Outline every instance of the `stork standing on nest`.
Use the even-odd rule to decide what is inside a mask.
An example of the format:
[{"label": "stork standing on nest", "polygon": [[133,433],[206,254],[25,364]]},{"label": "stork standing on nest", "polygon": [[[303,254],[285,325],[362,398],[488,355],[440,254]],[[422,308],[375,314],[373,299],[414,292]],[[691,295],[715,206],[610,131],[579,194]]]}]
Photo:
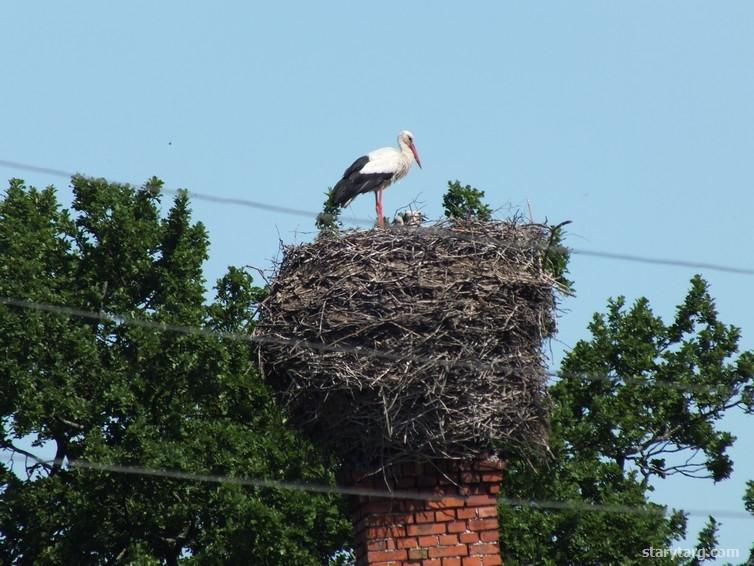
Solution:
[{"label": "stork standing on nest", "polygon": [[334,187],[331,194],[331,202],[336,205],[342,207],[346,206],[358,195],[369,192],[375,192],[375,205],[378,225],[382,227],[384,223],[382,204],[382,196],[384,189],[407,174],[414,160],[421,169],[420,159],[414,144],[414,135],[405,129],[398,134],[398,148],[388,147],[377,149],[359,158],[344,172],[343,176]]}]

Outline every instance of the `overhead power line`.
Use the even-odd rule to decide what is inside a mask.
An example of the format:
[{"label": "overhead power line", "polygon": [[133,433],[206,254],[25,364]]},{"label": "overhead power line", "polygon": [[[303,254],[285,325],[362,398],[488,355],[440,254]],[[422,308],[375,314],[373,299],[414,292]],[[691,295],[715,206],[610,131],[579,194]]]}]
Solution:
[{"label": "overhead power line", "polygon": [[[494,372],[500,375],[513,375],[519,368],[498,363],[487,363],[474,359],[447,359],[404,353],[400,353],[370,348],[324,343],[292,338],[260,336],[238,332],[230,332],[197,326],[166,323],[125,315],[91,311],[78,308],[0,296],[0,304],[62,316],[70,316],[103,322],[108,322],[163,332],[167,332],[262,344],[286,345],[292,348],[304,348],[321,352],[349,354],[399,362],[410,361],[448,368],[462,367]],[[621,381],[627,385],[643,385],[687,392],[707,392],[719,389],[719,385],[686,384],[651,380],[641,376],[625,376],[596,374],[553,372],[543,372],[548,377],[562,379],[582,379],[586,381],[611,383]]]},{"label": "overhead power line", "polygon": [[[435,493],[422,491],[392,490],[329,485],[212,474],[202,474],[177,470],[95,462],[78,459],[57,463],[62,465],[66,462],[69,468],[91,470],[101,472],[190,481],[309,492],[336,495],[346,495],[398,499],[433,501],[441,500],[444,496]],[[499,496],[498,501],[511,506],[545,510],[664,516],[668,513],[661,508],[670,506],[656,504],[646,505],[600,504],[583,501],[568,501],[536,500]],[[727,509],[691,509],[678,509],[690,516],[706,517],[710,515],[735,519],[754,519],[752,515],[746,512]],[[48,466],[53,464],[57,461],[33,457],[38,463]],[[469,496],[453,495],[454,498],[466,500]],[[27,458],[14,455],[13,459]]]},{"label": "overhead power line", "polygon": [[[171,194],[185,193],[193,199],[229,205],[239,206],[272,212],[315,219],[319,218],[319,213],[301,209],[257,201],[243,198],[221,196],[189,190],[163,187],[162,191]],[[35,165],[0,159],[0,165],[15,169],[46,174],[68,179],[82,174],[49,167]],[[348,218],[348,221],[354,224],[372,226],[375,221],[358,218]]]},{"label": "overhead power line", "polygon": [[223,475],[209,474],[199,474],[176,470],[159,469],[137,466],[130,466],[98,463],[82,460],[71,460],[67,462],[70,467],[116,473],[202,482],[216,483],[309,492],[336,495],[346,495],[376,497],[388,497],[396,499],[402,499],[438,501],[443,497],[430,493],[423,493],[400,490],[390,491],[367,488],[329,485],[256,478],[246,478]]},{"label": "overhead power line", "polygon": [[[555,247],[572,254],[639,263],[696,269],[703,269],[741,275],[754,275],[754,268],[735,266],[706,262],[678,259],[649,257],[643,255],[564,247]],[[248,207],[259,210],[316,219],[320,217],[320,213],[301,209],[235,197],[227,197],[186,190],[185,193],[194,199],[223,204]],[[0,158],[0,165],[13,169],[45,174],[69,179],[79,174],[61,169],[25,163]],[[369,219],[355,218],[344,218],[343,220],[353,225],[374,226],[374,221]],[[164,192],[176,194],[182,191],[178,189],[162,188]],[[449,234],[455,237],[468,237],[449,230]]]},{"label": "overhead power line", "polygon": [[747,275],[754,275],[754,268],[746,268],[712,263],[665,258],[656,258],[637,255],[584,249],[578,248],[565,248],[573,254],[640,263],[708,270]]},{"label": "overhead power line", "polygon": [[64,306],[29,301],[7,297],[0,297],[0,304],[41,311],[59,315],[66,315],[103,322],[109,322],[165,332],[202,336],[248,342],[291,346],[292,348],[301,347],[317,351],[340,353],[352,353],[364,356],[399,361],[412,359],[441,366],[467,366],[478,368],[495,369],[491,364],[484,365],[475,360],[446,360],[398,354],[392,352],[363,347],[334,345],[298,339],[292,339],[267,336],[256,336],[244,333],[223,331],[201,327],[167,323],[138,318],[131,316],[90,311]]}]

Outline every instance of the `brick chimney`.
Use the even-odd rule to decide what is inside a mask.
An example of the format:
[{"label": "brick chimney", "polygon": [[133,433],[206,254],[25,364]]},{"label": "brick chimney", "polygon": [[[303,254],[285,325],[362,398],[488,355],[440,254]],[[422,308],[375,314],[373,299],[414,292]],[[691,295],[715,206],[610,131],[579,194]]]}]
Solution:
[{"label": "brick chimney", "polygon": [[[498,540],[499,536],[496,503],[496,498],[502,479],[503,463],[495,458],[468,463],[453,461],[429,464],[404,464],[386,474],[391,488],[398,491],[423,492],[440,498],[435,500],[391,499],[360,496],[354,503],[352,514],[356,536],[356,566],[496,566],[502,564]],[[356,487],[386,490],[385,476],[381,475],[358,479],[352,476]]]}]

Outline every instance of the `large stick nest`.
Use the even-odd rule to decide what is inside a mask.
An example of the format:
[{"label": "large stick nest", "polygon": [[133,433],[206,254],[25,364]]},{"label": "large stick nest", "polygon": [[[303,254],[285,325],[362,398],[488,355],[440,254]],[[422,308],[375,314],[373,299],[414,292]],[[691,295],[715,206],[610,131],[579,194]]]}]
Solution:
[{"label": "large stick nest", "polygon": [[407,227],[324,235],[312,243],[286,247],[267,299],[262,303],[255,335],[260,342],[260,366],[287,406],[296,424],[347,462],[361,466],[382,466],[404,460],[426,460],[473,457],[490,450],[545,448],[547,405],[542,341],[554,332],[554,290],[558,285],[543,268],[543,255],[551,233],[546,226],[507,221],[501,222],[464,221],[430,227]]}]

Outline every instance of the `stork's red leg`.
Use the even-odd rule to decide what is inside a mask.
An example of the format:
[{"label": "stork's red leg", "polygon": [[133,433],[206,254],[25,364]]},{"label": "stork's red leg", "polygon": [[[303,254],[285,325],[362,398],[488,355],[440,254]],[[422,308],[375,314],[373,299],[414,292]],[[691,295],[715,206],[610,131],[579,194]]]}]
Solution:
[{"label": "stork's red leg", "polygon": [[378,227],[384,227],[384,219],[382,203],[382,198],[383,190],[381,189],[376,192],[377,205]]}]

